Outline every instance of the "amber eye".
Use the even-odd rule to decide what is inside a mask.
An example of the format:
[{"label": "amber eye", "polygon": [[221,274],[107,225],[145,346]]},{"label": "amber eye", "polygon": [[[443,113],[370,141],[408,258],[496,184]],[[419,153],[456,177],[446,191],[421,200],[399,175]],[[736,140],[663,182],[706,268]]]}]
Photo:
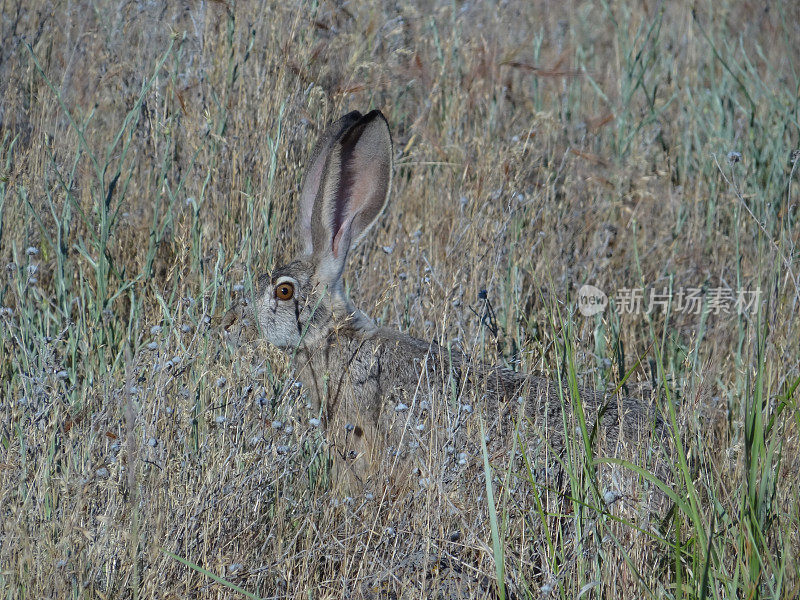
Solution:
[{"label": "amber eye", "polygon": [[275,297],[280,300],[286,301],[291,300],[294,294],[294,285],[290,282],[286,281],[276,285],[275,290]]}]

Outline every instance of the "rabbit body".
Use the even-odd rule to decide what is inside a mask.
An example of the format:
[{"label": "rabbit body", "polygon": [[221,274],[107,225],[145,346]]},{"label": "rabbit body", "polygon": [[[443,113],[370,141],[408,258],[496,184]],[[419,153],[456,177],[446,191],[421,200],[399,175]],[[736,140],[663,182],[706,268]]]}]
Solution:
[{"label": "rabbit body", "polygon": [[[581,435],[567,389],[561,391],[548,379],[475,363],[459,352],[404,335],[391,329],[374,327],[357,327],[345,322],[313,346],[299,350],[295,359],[298,378],[309,395],[314,411],[322,417],[327,437],[341,466],[346,465],[346,480],[363,483],[371,479],[380,464],[393,464],[393,476],[402,478],[415,467],[422,471],[426,452],[430,447],[451,448],[442,454],[444,460],[454,464],[463,451],[473,457],[480,455],[476,424],[467,430],[464,423],[484,419],[491,454],[512,447],[509,442],[517,427],[529,431],[528,437],[536,438],[538,450],[560,456],[564,453],[564,427]],[[661,429],[661,421],[639,401],[631,398],[609,400],[589,390],[580,389],[580,399],[588,429],[592,430],[602,410],[602,431],[599,447],[605,454],[616,454],[616,444],[637,441],[652,428]],[[420,459],[413,461],[414,450],[421,447]]]}]

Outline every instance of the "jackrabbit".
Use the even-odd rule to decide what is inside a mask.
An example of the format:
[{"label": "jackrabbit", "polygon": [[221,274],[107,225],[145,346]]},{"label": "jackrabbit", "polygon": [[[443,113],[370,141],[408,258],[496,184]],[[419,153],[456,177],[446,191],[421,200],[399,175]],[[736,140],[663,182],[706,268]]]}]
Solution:
[{"label": "jackrabbit", "polygon": [[[494,454],[503,449],[500,440],[522,427],[542,455],[562,455],[567,438],[592,428],[600,416],[598,448],[612,455],[625,440],[636,443],[645,435],[662,429],[661,419],[638,400],[607,398],[585,389],[579,392],[586,427],[578,428],[580,418],[566,388],[543,378],[475,363],[451,348],[413,338],[397,331],[377,326],[347,298],[341,279],[348,255],[369,230],[387,204],[392,182],[392,141],[387,121],[378,109],[363,115],[355,110],[331,124],[316,145],[306,171],[300,195],[299,235],[303,245],[302,255],[259,279],[253,314],[266,340],[293,356],[297,376],[305,388],[322,423],[340,473],[343,465],[350,481],[367,482],[386,458],[401,472],[415,467],[408,459],[415,449],[434,445],[454,463],[463,462],[467,446],[476,452],[476,427],[463,426],[473,412],[485,422]],[[437,404],[450,404],[447,422],[436,421]]]}]

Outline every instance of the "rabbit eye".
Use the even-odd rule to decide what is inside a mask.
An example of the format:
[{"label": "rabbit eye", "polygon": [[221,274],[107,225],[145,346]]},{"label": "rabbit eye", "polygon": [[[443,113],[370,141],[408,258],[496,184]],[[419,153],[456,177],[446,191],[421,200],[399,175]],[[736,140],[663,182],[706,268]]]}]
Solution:
[{"label": "rabbit eye", "polygon": [[286,281],[279,284],[275,287],[275,297],[280,300],[286,301],[291,300],[294,294],[294,285],[290,282]]}]

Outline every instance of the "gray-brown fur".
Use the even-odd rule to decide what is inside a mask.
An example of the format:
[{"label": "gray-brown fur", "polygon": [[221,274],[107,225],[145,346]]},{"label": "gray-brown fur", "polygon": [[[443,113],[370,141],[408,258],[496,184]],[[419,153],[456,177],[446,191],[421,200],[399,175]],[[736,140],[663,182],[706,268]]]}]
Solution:
[{"label": "gray-brown fur", "polygon": [[[342,274],[348,253],[366,233],[386,205],[391,186],[391,139],[384,115],[375,110],[364,117],[354,111],[331,125],[322,135],[312,157],[300,197],[299,227],[304,254],[260,279],[254,313],[264,337],[293,356],[295,369],[324,425],[327,438],[337,457],[338,473],[347,472],[347,479],[368,482],[382,464],[391,463],[402,474],[419,467],[413,457],[414,449],[426,445],[451,450],[469,447],[476,452],[476,428],[464,424],[480,416],[490,432],[490,452],[502,452],[516,430],[525,431],[529,449],[537,455],[562,454],[566,445],[565,431],[576,431],[575,398],[549,380],[471,361],[459,352],[374,325],[344,294]],[[662,422],[640,400],[607,398],[583,389],[579,396],[590,429],[603,410],[596,450],[613,455],[628,442],[638,443],[653,431],[661,438]],[[464,410],[464,398],[474,402],[473,412]],[[436,407],[433,402],[452,405]]]},{"label": "gray-brown fur", "polygon": [[[379,464],[389,462],[396,453],[405,461],[414,442],[434,431],[439,437],[438,446],[451,446],[458,451],[469,449],[472,457],[480,450],[476,440],[463,439],[458,421],[448,426],[429,417],[431,396],[446,402],[453,387],[461,392],[462,403],[475,396],[474,415],[459,415],[463,419],[484,418],[490,437],[489,452],[507,447],[517,425],[529,431],[534,445],[561,455],[564,449],[564,423],[561,406],[571,407],[569,390],[559,391],[554,383],[547,379],[473,362],[460,353],[383,328],[355,328],[346,323],[332,329],[322,343],[300,348],[295,359],[298,376],[323,420],[329,440],[338,458],[346,463],[349,477],[366,482]],[[606,454],[616,454],[616,448],[627,443],[637,443],[653,429],[660,433],[662,422],[637,400],[608,398],[587,390],[580,390],[581,401],[589,431],[593,428],[601,411],[603,415],[596,449]],[[579,424],[572,410],[567,410],[568,426],[574,432]],[[418,435],[414,426],[419,423],[430,424],[422,437]],[[410,462],[399,473],[419,465]],[[458,415],[458,405],[446,409]],[[408,408],[398,413],[397,407],[402,405]]]}]

